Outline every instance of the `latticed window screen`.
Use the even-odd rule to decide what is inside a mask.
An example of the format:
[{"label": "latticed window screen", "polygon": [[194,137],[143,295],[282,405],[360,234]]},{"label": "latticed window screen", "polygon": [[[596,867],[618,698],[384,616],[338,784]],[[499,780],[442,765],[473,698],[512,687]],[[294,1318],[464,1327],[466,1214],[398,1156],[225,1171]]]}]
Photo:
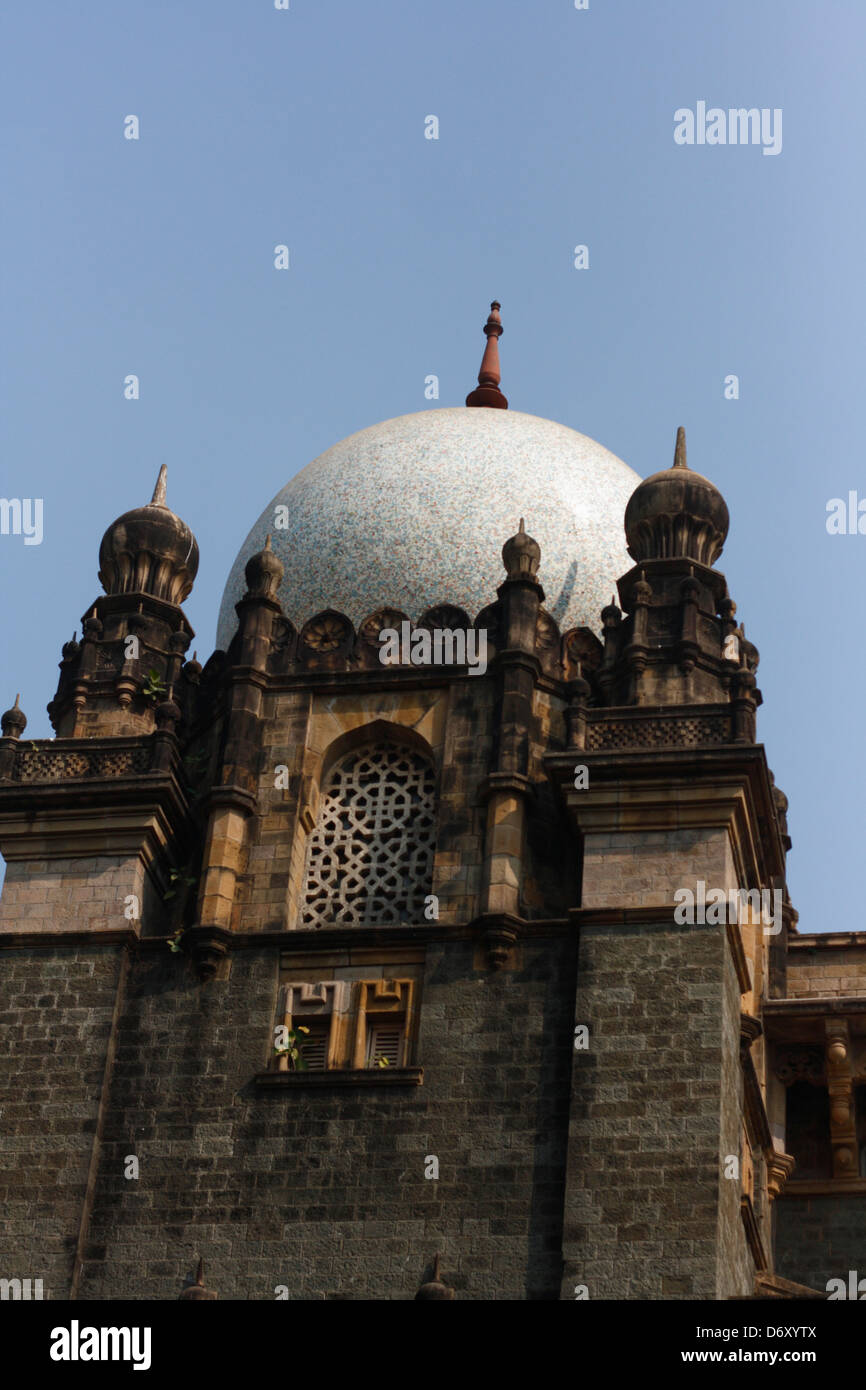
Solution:
[{"label": "latticed window screen", "polygon": [[318,822],[311,836],[301,922],[303,926],[354,925],[423,922],[425,899],[431,890],[435,829],[435,779],[433,765],[420,752],[389,743],[364,746],[349,753],[334,767],[324,791]]}]

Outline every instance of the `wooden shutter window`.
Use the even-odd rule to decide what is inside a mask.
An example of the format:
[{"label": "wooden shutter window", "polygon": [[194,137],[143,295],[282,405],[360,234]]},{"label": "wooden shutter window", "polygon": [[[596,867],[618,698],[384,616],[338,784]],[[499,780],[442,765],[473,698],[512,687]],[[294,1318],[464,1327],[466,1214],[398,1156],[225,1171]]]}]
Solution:
[{"label": "wooden shutter window", "polygon": [[380,1059],[384,1059],[390,1067],[401,1067],[403,1059],[404,1028],[390,1023],[370,1026],[368,1034],[368,1048],[367,1063],[368,1067],[377,1067]]},{"label": "wooden shutter window", "polygon": [[307,1070],[326,1070],[327,1061],[329,1034],[327,1028],[321,1025],[310,1027],[310,1032],[306,1037],[302,1035],[303,1041],[301,1054]]}]

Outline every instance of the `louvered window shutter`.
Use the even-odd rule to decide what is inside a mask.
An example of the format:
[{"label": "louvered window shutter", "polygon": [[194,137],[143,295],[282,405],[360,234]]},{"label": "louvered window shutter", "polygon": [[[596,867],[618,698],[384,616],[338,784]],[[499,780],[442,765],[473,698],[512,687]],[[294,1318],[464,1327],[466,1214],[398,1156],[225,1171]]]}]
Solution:
[{"label": "louvered window shutter", "polygon": [[309,1035],[304,1039],[302,1050],[302,1057],[308,1070],[322,1070],[326,1068],[328,1048],[328,1030],[324,1026],[311,1027]]},{"label": "louvered window shutter", "polygon": [[369,1030],[367,1066],[377,1067],[380,1058],[385,1059],[390,1067],[398,1067],[402,1065],[402,1060],[404,1031],[400,1025],[386,1024],[388,1025],[373,1025]]}]

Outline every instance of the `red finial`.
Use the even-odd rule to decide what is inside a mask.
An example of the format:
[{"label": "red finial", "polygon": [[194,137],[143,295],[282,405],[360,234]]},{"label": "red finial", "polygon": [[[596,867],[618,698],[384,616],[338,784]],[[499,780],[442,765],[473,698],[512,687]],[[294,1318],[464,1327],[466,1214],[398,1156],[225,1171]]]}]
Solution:
[{"label": "red finial", "polygon": [[466,406],[480,406],[503,409],[508,409],[508,402],[498,387],[501,379],[498,346],[498,340],[503,331],[499,311],[501,307],[500,302],[492,301],[491,310],[483,330],[487,340],[478,379],[479,386],[466,397]]}]

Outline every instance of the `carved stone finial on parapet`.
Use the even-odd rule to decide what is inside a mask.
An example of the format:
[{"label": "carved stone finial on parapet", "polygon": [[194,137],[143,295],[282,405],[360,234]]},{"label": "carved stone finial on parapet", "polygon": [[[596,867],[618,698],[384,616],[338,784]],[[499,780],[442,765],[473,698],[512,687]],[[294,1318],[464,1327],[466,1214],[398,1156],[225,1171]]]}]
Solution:
[{"label": "carved stone finial on parapet", "polygon": [[197,659],[197,652],[194,650],[192,658],[183,665],[181,672],[182,677],[188,682],[195,685],[200,683],[203,668]]},{"label": "carved stone finial on parapet", "polygon": [[569,747],[583,749],[585,745],[586,727],[586,708],[591,698],[591,686],[582,674],[582,662],[578,660],[576,667],[576,676],[567,686],[569,701],[566,713]]},{"label": "carved stone finial on parapet", "polygon": [[444,1284],[440,1277],[440,1257],[438,1253],[434,1256],[433,1269],[433,1277],[431,1281],[423,1283],[416,1294],[415,1300],[454,1300],[455,1292],[453,1288]]},{"label": "carved stone finial on parapet", "polygon": [[158,729],[174,732],[182,717],[182,711],[173,698],[172,692],[169,690],[165,700],[157,705],[154,712],[155,720]]},{"label": "carved stone finial on parapet", "polygon": [[24,713],[20,708],[19,703],[20,695],[16,694],[14,705],[0,716],[0,729],[3,737],[19,739],[27,724],[27,719]]},{"label": "carved stone finial on parapet", "polygon": [[12,778],[18,754],[17,744],[27,723],[26,717],[19,706],[19,695],[16,694],[14,705],[0,716],[0,728],[2,735],[0,742],[0,778]]},{"label": "carved stone finial on parapet", "polygon": [[198,1301],[217,1300],[219,1296],[215,1290],[207,1289],[204,1284],[203,1259],[199,1258],[195,1280],[184,1288],[179,1296],[178,1301]]},{"label": "carved stone finial on parapet", "polygon": [[526,579],[536,579],[538,572],[541,555],[541,549],[537,542],[526,533],[524,518],[520,517],[518,532],[505,543],[502,550],[502,559],[509,580]]},{"label": "carved stone finial on parapet", "polygon": [[267,534],[264,549],[250,557],[245,567],[245,577],[247,586],[246,597],[260,597],[275,599],[284,573],[284,566],[272,549],[271,534]]},{"label": "carved stone finial on parapet", "polygon": [[686,459],[685,431],[681,426],[678,432],[672,468],[653,474],[639,484],[627,503],[624,520],[629,554],[638,562],[682,558],[690,559],[711,568],[722,551],[729,527],[728,508],[720,492],[711,481],[689,468]]}]

